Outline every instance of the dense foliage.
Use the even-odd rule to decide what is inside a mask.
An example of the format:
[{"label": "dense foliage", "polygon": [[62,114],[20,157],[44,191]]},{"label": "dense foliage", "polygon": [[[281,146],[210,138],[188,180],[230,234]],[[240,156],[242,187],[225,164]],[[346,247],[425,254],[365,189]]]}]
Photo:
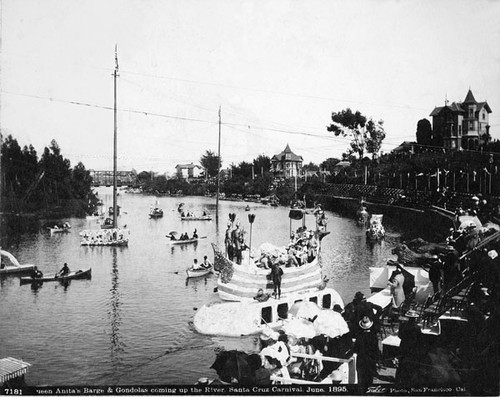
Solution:
[{"label": "dense foliage", "polygon": [[3,208],[6,212],[13,211],[19,212],[24,211],[55,211],[75,215],[83,215],[93,210],[98,201],[91,189],[91,178],[83,163],[78,163],[72,170],[70,161],[62,156],[61,150],[56,141],[52,140],[50,147],[46,146],[40,159],[32,145],[21,147],[15,138],[9,135],[2,142],[2,172],[3,176],[1,188]]}]

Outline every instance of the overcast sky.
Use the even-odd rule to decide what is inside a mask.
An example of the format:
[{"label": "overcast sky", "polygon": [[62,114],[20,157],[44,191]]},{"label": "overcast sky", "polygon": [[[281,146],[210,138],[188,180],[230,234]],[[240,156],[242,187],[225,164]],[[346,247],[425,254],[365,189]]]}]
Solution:
[{"label": "overcast sky", "polygon": [[490,124],[493,138],[500,138],[500,1],[475,0],[405,1],[381,0],[295,0],[115,0],[1,0],[1,127],[3,135],[12,134],[21,145],[32,144],[39,153],[55,139],[73,166],[81,160],[88,169],[111,170],[113,155],[113,90],[114,46],[118,46],[119,71],[118,86],[118,168],[172,173],[177,163],[197,163],[206,150],[217,152],[219,105],[222,110],[222,132],[221,155],[224,165],[252,160],[260,154],[271,156],[283,150],[287,144],[307,162],[319,163],[329,157],[339,157],[348,147],[350,139],[335,137],[325,129],[331,120],[331,114],[350,107],[375,120],[384,120],[387,137],[382,150],[388,152],[405,140],[414,140],[418,119],[427,118],[435,106],[443,106],[446,100],[463,102],[470,86],[477,101],[487,101],[491,107]]}]

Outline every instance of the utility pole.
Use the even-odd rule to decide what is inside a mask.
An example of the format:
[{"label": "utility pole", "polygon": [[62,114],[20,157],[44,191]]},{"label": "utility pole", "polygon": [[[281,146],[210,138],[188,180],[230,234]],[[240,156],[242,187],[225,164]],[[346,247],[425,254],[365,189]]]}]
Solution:
[{"label": "utility pole", "polygon": [[221,134],[221,107],[220,105],[218,115],[219,119],[219,123],[218,148],[218,165],[217,182],[217,186],[216,205],[216,222],[218,222],[219,206],[220,183],[220,171],[221,163],[220,154]]},{"label": "utility pole", "polygon": [[117,50],[117,46],[115,43],[115,68],[113,73],[114,83],[114,144],[113,167],[113,228],[117,228],[117,176],[116,178],[117,170],[117,87],[118,65]]}]

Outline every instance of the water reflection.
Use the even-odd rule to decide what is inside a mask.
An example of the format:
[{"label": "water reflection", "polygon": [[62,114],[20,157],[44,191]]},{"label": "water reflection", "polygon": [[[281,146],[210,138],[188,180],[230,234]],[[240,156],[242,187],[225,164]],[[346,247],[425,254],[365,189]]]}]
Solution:
[{"label": "water reflection", "polygon": [[119,285],[119,277],[117,253],[116,247],[110,247],[112,251],[111,289],[110,309],[108,313],[110,321],[111,331],[110,337],[111,345],[111,359],[113,362],[120,361],[120,355],[124,350],[123,345],[120,340],[120,327],[122,320],[121,321],[120,305],[121,307],[120,298],[120,293],[118,289]]}]

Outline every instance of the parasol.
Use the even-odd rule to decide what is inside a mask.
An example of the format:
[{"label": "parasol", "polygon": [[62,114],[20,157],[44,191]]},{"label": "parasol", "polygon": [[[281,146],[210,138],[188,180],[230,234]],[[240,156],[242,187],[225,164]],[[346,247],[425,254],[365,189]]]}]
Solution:
[{"label": "parasol", "polygon": [[292,335],[298,338],[313,338],[316,334],[313,323],[305,319],[299,318],[289,320],[285,320],[283,327],[283,329],[287,335]]},{"label": "parasol", "polygon": [[293,318],[297,318],[312,319],[320,313],[321,309],[315,302],[307,301],[300,301],[302,302],[297,302],[292,305],[288,311],[288,315]]},{"label": "parasol", "polygon": [[170,233],[169,231],[169,235],[174,235],[174,236],[178,234],[176,231],[171,231]]},{"label": "parasol", "polygon": [[217,355],[215,362],[211,366],[217,373],[219,377],[223,382],[234,383],[235,379],[238,384],[250,384],[252,380],[252,372],[251,367],[248,362],[248,357],[247,353],[241,351],[235,350],[226,351],[224,350]]},{"label": "parasol", "polygon": [[321,310],[314,322],[314,328],[318,336],[322,334],[329,337],[333,338],[344,335],[350,331],[346,322],[340,313],[329,310]]}]

